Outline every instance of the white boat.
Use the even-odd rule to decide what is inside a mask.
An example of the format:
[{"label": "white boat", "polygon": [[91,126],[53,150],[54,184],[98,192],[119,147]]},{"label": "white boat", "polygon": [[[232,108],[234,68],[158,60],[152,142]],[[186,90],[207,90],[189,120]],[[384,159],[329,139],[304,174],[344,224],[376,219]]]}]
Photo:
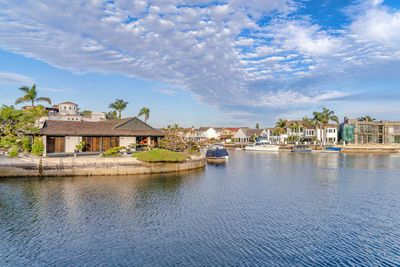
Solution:
[{"label": "white boat", "polygon": [[274,152],[278,152],[279,148],[279,146],[270,144],[269,142],[264,140],[259,140],[261,141],[258,141],[254,144],[249,145],[244,148],[247,151],[257,151]]}]

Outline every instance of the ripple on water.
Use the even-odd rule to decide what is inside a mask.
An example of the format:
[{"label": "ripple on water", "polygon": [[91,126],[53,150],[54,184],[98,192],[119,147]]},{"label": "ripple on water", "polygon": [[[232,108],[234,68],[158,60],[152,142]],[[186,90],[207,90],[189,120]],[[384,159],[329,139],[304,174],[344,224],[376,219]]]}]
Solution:
[{"label": "ripple on water", "polygon": [[231,151],[228,164],[220,165],[208,165],[206,169],[178,174],[126,177],[87,177],[36,179],[0,179],[0,265],[137,265],[141,266],[208,265],[271,265],[276,266],[301,265],[400,265],[400,167],[400,158],[396,155],[362,155],[271,153],[247,153],[243,151]]}]

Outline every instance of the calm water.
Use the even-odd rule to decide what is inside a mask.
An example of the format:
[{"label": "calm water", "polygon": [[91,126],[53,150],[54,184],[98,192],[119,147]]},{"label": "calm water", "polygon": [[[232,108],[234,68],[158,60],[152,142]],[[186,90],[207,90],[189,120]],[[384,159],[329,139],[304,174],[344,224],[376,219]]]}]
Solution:
[{"label": "calm water", "polygon": [[229,162],[224,165],[208,165],[206,169],[182,174],[132,177],[94,177],[0,180],[0,265],[12,266],[33,265],[125,265],[148,266],[193,265],[209,266],[222,265],[347,265],[400,265],[400,155],[349,155],[327,154],[259,153],[232,151]]}]

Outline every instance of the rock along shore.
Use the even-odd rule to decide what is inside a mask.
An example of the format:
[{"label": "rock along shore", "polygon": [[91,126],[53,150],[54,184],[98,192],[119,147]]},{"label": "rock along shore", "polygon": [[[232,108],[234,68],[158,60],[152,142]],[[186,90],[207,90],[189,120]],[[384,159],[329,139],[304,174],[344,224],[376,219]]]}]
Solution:
[{"label": "rock along shore", "polygon": [[96,176],[119,175],[127,175],[146,174],[161,173],[176,172],[200,168],[204,168],[206,164],[205,156],[192,156],[191,159],[181,163],[168,162],[164,163],[148,163],[142,162],[130,156],[126,156],[107,158],[96,156],[67,157],[53,158],[26,157],[18,158],[11,158],[0,156],[0,177],[37,177],[72,176]]}]

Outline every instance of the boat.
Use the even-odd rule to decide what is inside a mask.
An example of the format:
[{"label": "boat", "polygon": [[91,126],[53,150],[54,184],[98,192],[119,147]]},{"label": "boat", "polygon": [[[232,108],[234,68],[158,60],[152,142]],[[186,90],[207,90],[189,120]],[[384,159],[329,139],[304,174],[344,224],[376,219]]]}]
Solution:
[{"label": "boat", "polygon": [[299,152],[303,153],[306,152],[312,152],[312,150],[309,146],[305,145],[298,145],[293,147],[292,147],[291,151],[294,152]]},{"label": "boat", "polygon": [[227,151],[222,144],[213,144],[207,149],[206,154],[206,160],[210,162],[214,162],[225,161],[228,159],[229,155]]},{"label": "boat", "polygon": [[256,151],[273,152],[278,152],[279,148],[279,146],[270,144],[268,141],[264,140],[260,140],[253,144],[249,145],[244,148],[247,151]]},{"label": "boat", "polygon": [[321,151],[328,153],[339,153],[341,150],[341,148],[339,147],[326,147]]}]

